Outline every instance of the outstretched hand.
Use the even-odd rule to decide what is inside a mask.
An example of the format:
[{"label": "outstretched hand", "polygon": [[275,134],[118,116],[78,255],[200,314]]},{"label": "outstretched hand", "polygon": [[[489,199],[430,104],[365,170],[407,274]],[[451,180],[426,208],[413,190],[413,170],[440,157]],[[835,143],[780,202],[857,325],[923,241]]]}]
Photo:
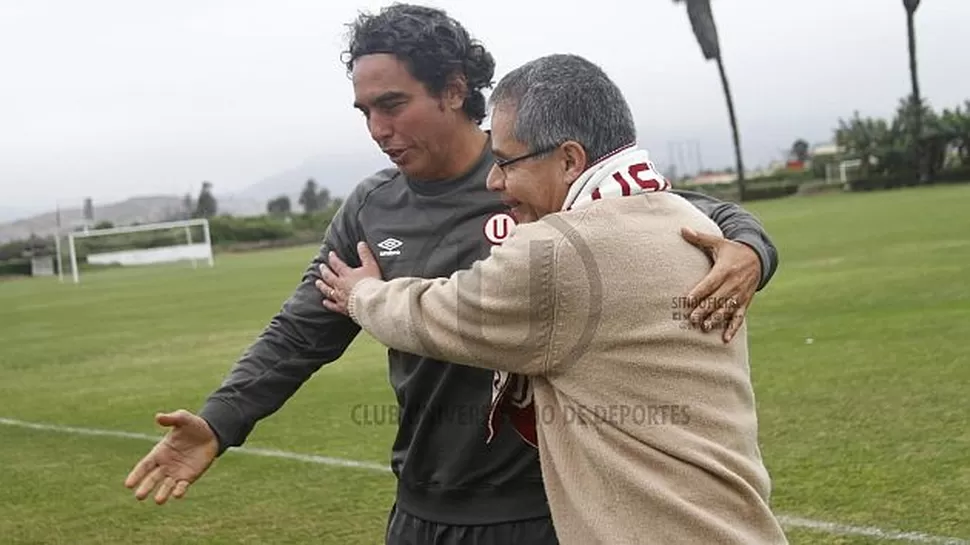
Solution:
[{"label": "outstretched hand", "polygon": [[696,232],[688,228],[683,228],[681,232],[684,239],[707,253],[714,260],[714,266],[707,276],[691,290],[687,297],[690,324],[701,327],[705,333],[717,327],[724,327],[722,338],[725,343],[730,342],[744,322],[746,312],[757,290],[761,276],[761,263],[756,253],[749,247],[741,243],[721,237]]},{"label": "outstretched hand", "polygon": [[126,478],[125,486],[130,489],[135,488],[135,498],[142,501],[157,487],[154,499],[157,504],[162,505],[171,497],[181,499],[186,493],[190,485],[196,481],[208,468],[216,457],[218,450],[218,442],[215,435],[205,420],[185,410],[179,410],[172,413],[157,414],[155,418],[157,424],[172,428],[143,459],[139,461]]},{"label": "outstretched hand", "polygon": [[360,242],[356,245],[361,266],[357,268],[352,268],[331,251],[329,255],[329,265],[323,264],[319,267],[321,279],[316,281],[315,285],[326,298],[323,302],[324,306],[330,310],[344,314],[349,315],[348,307],[350,294],[358,282],[367,278],[381,279],[381,272],[378,263],[365,242]]}]

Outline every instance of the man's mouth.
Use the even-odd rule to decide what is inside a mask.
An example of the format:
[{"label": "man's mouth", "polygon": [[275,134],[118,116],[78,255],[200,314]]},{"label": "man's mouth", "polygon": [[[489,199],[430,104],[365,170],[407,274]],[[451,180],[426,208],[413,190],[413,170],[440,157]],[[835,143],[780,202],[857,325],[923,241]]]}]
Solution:
[{"label": "man's mouth", "polygon": [[519,211],[519,207],[522,203],[516,199],[503,198],[502,202],[507,208],[509,213],[512,217],[517,224],[522,221],[521,213],[520,215]]},{"label": "man's mouth", "polygon": [[405,148],[390,148],[383,150],[392,162],[397,162],[401,160],[404,155],[408,150]]}]

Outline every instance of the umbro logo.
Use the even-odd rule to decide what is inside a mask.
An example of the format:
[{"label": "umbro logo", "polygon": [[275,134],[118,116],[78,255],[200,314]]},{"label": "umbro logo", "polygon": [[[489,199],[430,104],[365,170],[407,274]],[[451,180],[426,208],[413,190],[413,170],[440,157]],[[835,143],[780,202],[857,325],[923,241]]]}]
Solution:
[{"label": "umbro logo", "polygon": [[402,253],[399,249],[403,244],[403,242],[395,238],[391,237],[386,239],[376,245],[381,249],[379,255],[382,257],[399,255]]}]

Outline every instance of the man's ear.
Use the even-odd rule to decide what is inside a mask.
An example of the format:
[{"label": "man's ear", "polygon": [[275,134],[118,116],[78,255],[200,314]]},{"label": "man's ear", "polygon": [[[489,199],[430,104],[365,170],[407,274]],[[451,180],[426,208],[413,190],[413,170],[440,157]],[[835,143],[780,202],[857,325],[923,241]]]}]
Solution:
[{"label": "man's ear", "polygon": [[564,156],[564,179],[567,184],[573,183],[588,167],[588,157],[583,146],[574,141],[568,141],[560,147]]},{"label": "man's ear", "polygon": [[442,102],[443,106],[447,109],[454,110],[459,110],[463,108],[464,102],[468,95],[467,79],[462,75],[456,73],[449,77],[448,82],[443,90],[441,94]]}]

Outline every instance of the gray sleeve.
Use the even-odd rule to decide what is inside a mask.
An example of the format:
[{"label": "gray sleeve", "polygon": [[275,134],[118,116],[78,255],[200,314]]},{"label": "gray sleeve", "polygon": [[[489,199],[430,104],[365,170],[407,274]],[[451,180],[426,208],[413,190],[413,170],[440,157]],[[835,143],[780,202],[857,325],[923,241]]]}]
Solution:
[{"label": "gray sleeve", "polygon": [[682,190],[671,190],[675,193],[686,199],[718,224],[727,239],[742,243],[750,247],[757,255],[761,263],[761,280],[758,287],[759,291],[766,286],[776,271],[778,263],[778,254],[775,246],[759,221],[751,214],[735,203],[722,201],[701,193]]},{"label": "gray sleeve", "polygon": [[359,327],[346,316],[327,310],[322,304],[323,297],[313,283],[320,277],[318,269],[332,249],[348,263],[356,266],[357,254],[355,246],[362,236],[356,220],[360,199],[349,198],[332,220],[318,254],[308,266],[293,294],[285,301],[280,310],[232,368],[222,384],[208,397],[199,413],[218,436],[220,456],[227,448],[242,445],[257,422],[277,411],[311,375],[324,365],[338,359],[360,331]]}]

